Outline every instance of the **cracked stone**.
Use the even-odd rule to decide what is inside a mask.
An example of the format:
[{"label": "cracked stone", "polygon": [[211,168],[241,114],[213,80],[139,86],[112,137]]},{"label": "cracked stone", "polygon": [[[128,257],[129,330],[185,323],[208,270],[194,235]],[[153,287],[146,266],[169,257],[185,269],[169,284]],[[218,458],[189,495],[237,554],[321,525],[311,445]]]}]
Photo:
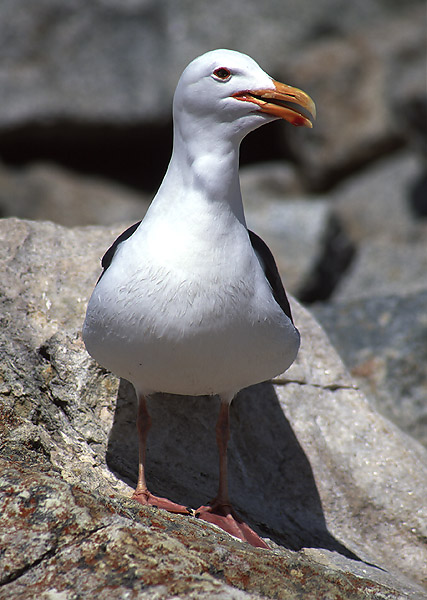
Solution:
[{"label": "cracked stone", "polygon": [[[25,598],[67,593],[70,599],[104,593],[110,598],[135,597],[199,597],[249,598],[313,596],[322,589],[326,598],[374,598],[421,598],[426,563],[424,499],[426,484],[426,451],[373,410],[344,367],[321,328],[306,310],[293,302],[294,317],[303,337],[298,361],[276,382],[261,384],[241,392],[232,404],[230,456],[230,494],[238,512],[271,543],[271,552],[247,547],[207,523],[142,507],[129,499],[137,473],[136,405],[132,387],[99,367],[87,356],[79,333],[87,300],[99,271],[99,256],[119,232],[118,228],[67,228],[15,219],[0,221],[2,258],[1,309],[2,314],[0,380],[1,404],[0,434],[2,525],[0,532],[0,572],[4,584],[0,589],[0,598]],[[153,491],[195,507],[214,495],[218,475],[214,427],[217,409],[215,400],[159,396],[150,401],[153,419],[148,448],[148,478]]]}]

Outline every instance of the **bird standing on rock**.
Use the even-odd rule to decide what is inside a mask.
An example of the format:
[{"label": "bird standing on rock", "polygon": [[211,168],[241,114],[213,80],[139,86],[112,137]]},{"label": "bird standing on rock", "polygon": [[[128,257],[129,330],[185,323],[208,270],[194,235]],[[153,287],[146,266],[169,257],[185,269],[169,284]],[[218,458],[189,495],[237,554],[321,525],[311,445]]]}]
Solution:
[{"label": "bird standing on rock", "polygon": [[301,90],[275,81],[248,56],[231,50],[213,50],[193,60],[184,71],[178,83],[173,102],[174,140],[172,157],[164,179],[144,219],[121,234],[102,258],[103,271],[89,300],[83,333],[87,350],[100,364],[134,385],[138,399],[139,477],[133,498],[145,505],[152,505],[173,512],[188,513],[188,509],[168,499],[156,497],[148,490],[145,474],[146,441],[151,422],[145,399],[156,392],[190,395],[219,395],[221,402],[216,432],[219,455],[219,487],[216,499],[196,511],[199,517],[256,546],[269,547],[232,509],[229,498],[227,476],[227,444],[229,437],[229,409],[231,401],[239,390],[283,373],[295,360],[299,346],[299,334],[293,322],[289,305],[273,256],[265,243],[246,227],[241,195],[238,170],[240,141],[251,131],[280,117],[293,124],[311,127],[315,112],[313,100]]}]

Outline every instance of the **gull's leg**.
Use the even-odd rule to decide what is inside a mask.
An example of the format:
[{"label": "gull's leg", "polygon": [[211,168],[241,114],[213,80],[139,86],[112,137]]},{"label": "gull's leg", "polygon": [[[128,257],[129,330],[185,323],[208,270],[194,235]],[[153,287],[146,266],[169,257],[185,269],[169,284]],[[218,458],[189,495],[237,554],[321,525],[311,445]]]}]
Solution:
[{"label": "gull's leg", "polygon": [[149,505],[164,509],[170,512],[176,513],[189,514],[190,512],[185,506],[177,504],[172,501],[165,498],[155,496],[148,490],[145,473],[146,457],[146,446],[148,433],[151,427],[151,417],[148,411],[145,395],[138,394],[137,428],[139,443],[139,461],[137,486],[133,494],[132,498],[144,505]]},{"label": "gull's leg", "polygon": [[218,492],[215,500],[216,504],[225,507],[232,507],[229,500],[228,483],[228,467],[227,450],[230,437],[230,428],[229,421],[230,403],[221,401],[220,410],[216,426],[216,438],[219,456],[219,481]]},{"label": "gull's leg", "polygon": [[148,411],[145,396],[139,395],[138,401],[137,418],[137,426],[139,445],[139,454],[138,477],[137,486],[135,490],[134,496],[149,494],[146,482],[145,472],[146,456],[146,446],[148,433],[151,427],[151,417]]},{"label": "gull's leg", "polygon": [[228,485],[227,460],[227,449],[230,436],[229,415],[230,403],[229,399],[221,399],[221,403],[220,410],[216,426],[216,437],[219,455],[219,484],[217,496],[208,506],[202,506],[196,511],[196,515],[203,520],[213,523],[232,535],[257,547],[265,548],[269,548],[267,544],[245,523],[242,521],[234,511],[229,500]]}]

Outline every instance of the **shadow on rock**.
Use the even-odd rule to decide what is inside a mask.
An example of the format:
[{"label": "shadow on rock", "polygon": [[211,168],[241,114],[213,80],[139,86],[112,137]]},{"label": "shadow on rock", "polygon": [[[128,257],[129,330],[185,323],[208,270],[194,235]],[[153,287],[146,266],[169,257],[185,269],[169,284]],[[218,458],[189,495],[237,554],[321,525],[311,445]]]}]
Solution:
[{"label": "shadow on rock", "polygon": [[420,217],[424,218],[427,217],[427,172],[425,172],[418,179],[412,187],[410,194],[409,202],[413,213],[416,217]]},{"label": "shadow on rock", "polygon": [[[292,550],[298,550],[304,547],[323,548],[357,560],[357,556],[338,541],[329,533],[310,464],[278,402],[273,386],[267,382],[242,390],[234,400],[231,409],[231,438],[229,446],[229,479],[231,499],[236,509],[259,533]],[[218,478],[218,462],[215,435],[215,425],[219,407],[219,399],[207,397],[188,397],[158,394],[148,401],[153,423],[148,439],[147,458],[147,476],[149,487],[153,492],[194,508],[215,497]],[[135,485],[137,477],[138,445],[136,429],[136,400],[133,386],[121,379],[113,426],[110,433],[106,457],[108,466],[123,481]]]}]

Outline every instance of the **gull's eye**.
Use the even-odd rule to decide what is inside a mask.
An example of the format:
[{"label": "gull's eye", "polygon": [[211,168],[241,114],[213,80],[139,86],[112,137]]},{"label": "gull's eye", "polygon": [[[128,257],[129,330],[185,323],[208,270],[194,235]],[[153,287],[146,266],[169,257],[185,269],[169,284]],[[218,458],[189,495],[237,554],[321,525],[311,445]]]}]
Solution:
[{"label": "gull's eye", "polygon": [[230,70],[224,67],[221,67],[214,70],[213,75],[218,79],[222,81],[226,81],[230,79],[231,78],[231,74]]}]

